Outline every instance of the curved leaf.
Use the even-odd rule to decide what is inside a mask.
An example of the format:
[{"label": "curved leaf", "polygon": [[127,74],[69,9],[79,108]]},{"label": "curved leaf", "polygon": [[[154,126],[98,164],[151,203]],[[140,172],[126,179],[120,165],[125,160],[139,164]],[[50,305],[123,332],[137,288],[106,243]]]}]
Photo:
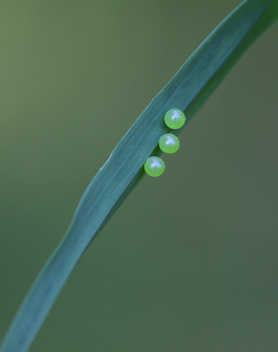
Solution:
[{"label": "curved leaf", "polygon": [[96,236],[144,174],[142,166],[151,153],[156,153],[156,147],[160,136],[168,131],[162,118],[167,110],[174,107],[184,111],[189,121],[241,56],[260,34],[264,32],[278,17],[278,0],[247,0],[233,11],[210,35],[186,62],[172,79],[152,101],[139,117],[114,150],[107,161],[94,178],[85,192],[75,213],[69,229],[63,240],[42,270],[30,291],[27,295],[2,345],[1,352],[20,352],[27,351],[71,272],[89,244]]}]

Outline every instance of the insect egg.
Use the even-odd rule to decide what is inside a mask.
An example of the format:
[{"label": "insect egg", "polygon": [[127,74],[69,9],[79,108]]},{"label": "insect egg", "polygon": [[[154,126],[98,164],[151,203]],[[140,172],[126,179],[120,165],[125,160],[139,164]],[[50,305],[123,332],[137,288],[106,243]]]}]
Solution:
[{"label": "insect egg", "polygon": [[150,176],[155,177],[157,177],[161,175],[165,170],[165,165],[162,159],[158,157],[152,156],[147,159],[144,165],[145,172]]},{"label": "insect egg", "polygon": [[184,113],[181,110],[177,109],[172,109],[166,112],[164,120],[166,125],[171,129],[177,129],[181,128],[184,124],[186,120]]},{"label": "insect egg", "polygon": [[162,136],[161,135],[159,142],[159,146],[162,151],[166,153],[171,154],[177,152],[180,146],[180,142],[178,138],[178,137],[173,134],[166,134]]}]

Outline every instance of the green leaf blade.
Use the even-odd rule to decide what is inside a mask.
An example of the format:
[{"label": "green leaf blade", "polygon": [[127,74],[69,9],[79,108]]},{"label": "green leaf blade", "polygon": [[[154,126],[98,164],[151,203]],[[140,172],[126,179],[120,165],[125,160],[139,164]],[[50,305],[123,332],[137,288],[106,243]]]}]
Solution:
[{"label": "green leaf blade", "polygon": [[45,266],[26,297],[2,345],[1,352],[22,352],[27,351],[61,290],[73,269],[89,244],[97,235],[134,187],[144,175],[143,164],[156,147],[160,136],[168,132],[163,120],[163,116],[167,110],[174,107],[184,111],[189,121],[203,104],[242,55],[248,48],[278,17],[278,0],[247,0],[231,13],[211,34],[192,55],[172,79],[152,101],[143,112],[113,151],[110,157],[94,178],[85,192],[74,215],[71,225],[65,237]]}]

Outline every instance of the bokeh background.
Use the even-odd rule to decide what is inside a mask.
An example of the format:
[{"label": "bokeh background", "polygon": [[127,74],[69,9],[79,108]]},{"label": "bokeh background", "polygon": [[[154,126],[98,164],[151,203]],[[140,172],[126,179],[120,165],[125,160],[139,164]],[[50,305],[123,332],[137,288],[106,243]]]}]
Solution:
[{"label": "bokeh background", "polygon": [[[132,193],[86,252],[61,294],[32,347],[31,352],[80,351],[121,352],[204,352],[278,351],[278,256],[277,177],[278,85],[277,64],[278,63],[277,25],[263,35],[248,51],[180,136],[181,148],[177,154],[163,157],[167,168],[165,174],[156,180],[146,176]],[[224,17],[238,4],[239,0],[194,0],[90,1],[15,1],[1,1],[0,9],[1,79],[0,175],[1,179],[0,198],[0,334],[2,338],[24,296],[41,268],[65,233],[80,198],[93,176],[106,160],[112,150],[150,101],[163,87],[189,56]]]}]

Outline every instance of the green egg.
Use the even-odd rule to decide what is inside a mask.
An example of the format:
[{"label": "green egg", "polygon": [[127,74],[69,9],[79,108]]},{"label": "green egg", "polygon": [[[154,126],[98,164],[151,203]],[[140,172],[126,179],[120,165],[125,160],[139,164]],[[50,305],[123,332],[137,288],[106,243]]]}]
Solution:
[{"label": "green egg", "polygon": [[166,112],[164,120],[166,125],[171,129],[177,129],[181,128],[184,124],[186,120],[186,118],[184,114],[181,110],[177,109],[172,109]]},{"label": "green egg", "polygon": [[157,177],[161,175],[165,170],[165,164],[161,158],[153,156],[147,159],[144,165],[145,172],[150,176],[153,177]]},{"label": "green egg", "polygon": [[176,136],[172,134],[166,134],[162,136],[161,135],[159,142],[159,146],[162,151],[166,153],[171,154],[177,152],[180,146],[180,142],[177,136]]}]

